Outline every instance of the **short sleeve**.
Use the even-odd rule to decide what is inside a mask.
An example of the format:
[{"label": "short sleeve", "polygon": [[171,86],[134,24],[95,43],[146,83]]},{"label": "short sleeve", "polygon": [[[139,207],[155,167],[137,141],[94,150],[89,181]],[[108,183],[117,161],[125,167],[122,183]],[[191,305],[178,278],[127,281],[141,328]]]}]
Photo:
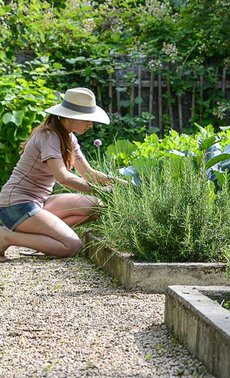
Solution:
[{"label": "short sleeve", "polygon": [[80,146],[76,137],[72,132],[70,135],[72,141],[72,145],[74,150],[76,160],[77,159],[79,159],[84,160],[85,158],[85,157],[81,150]]},{"label": "short sleeve", "polygon": [[61,151],[60,140],[57,134],[53,132],[47,131],[49,130],[45,130],[40,133],[37,134],[36,143],[41,153],[41,161],[44,162],[51,158],[62,159],[62,155]]}]

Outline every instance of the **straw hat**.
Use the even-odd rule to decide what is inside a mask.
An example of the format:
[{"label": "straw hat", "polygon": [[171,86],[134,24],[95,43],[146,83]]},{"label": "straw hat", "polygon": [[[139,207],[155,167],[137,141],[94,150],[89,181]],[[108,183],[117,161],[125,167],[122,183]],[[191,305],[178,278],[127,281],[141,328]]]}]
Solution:
[{"label": "straw hat", "polygon": [[74,119],[79,120],[83,120],[108,124],[110,123],[110,119],[106,113],[103,109],[96,105],[96,101],[94,93],[90,90],[86,88],[82,88],[77,88],[68,89],[65,94],[64,98],[61,104],[55,105],[45,110],[46,113],[57,115],[62,117]]}]

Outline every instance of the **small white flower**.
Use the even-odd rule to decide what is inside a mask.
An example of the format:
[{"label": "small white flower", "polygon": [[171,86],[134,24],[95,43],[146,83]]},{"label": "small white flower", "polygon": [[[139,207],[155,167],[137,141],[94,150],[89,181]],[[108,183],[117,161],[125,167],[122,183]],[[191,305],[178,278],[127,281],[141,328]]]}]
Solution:
[{"label": "small white flower", "polygon": [[100,139],[96,139],[94,140],[94,144],[96,147],[100,147],[102,145],[102,141]]}]

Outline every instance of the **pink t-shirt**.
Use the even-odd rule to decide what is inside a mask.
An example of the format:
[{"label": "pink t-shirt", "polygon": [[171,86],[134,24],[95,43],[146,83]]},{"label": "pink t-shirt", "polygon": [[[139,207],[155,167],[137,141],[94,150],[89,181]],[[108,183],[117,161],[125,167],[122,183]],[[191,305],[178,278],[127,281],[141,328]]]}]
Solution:
[{"label": "pink t-shirt", "polygon": [[[50,171],[46,162],[50,158],[62,159],[60,140],[57,134],[47,129],[45,129],[34,134],[29,140],[21,157],[13,171],[7,183],[3,187],[0,194],[0,207],[4,207],[25,202],[35,202],[42,206],[52,191],[55,182],[55,178]],[[75,153],[75,159],[85,159],[78,143],[77,139],[72,132],[70,135]]]}]

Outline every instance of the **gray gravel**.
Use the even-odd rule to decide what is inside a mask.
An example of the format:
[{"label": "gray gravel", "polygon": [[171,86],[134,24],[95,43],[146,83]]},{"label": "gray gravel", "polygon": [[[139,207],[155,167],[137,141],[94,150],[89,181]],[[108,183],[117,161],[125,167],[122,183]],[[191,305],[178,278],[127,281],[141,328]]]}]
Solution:
[{"label": "gray gravel", "polygon": [[191,356],[170,334],[163,323],[164,303],[164,295],[136,293],[127,292],[82,258],[59,260],[43,258],[35,258],[20,256],[17,248],[10,248],[7,252],[8,262],[0,264],[0,374],[0,378],[43,377],[67,378],[74,377],[138,377],[142,378],[153,377],[212,377],[197,359]]}]

